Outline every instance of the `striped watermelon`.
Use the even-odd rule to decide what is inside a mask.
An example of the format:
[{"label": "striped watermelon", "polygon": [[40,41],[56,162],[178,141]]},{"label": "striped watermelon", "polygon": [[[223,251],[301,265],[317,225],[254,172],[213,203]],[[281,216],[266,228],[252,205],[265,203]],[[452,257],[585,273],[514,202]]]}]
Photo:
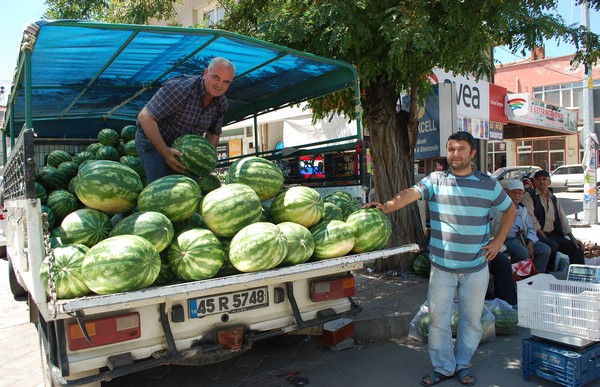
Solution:
[{"label": "striped watermelon", "polygon": [[38,175],[37,179],[40,184],[45,188],[47,192],[58,189],[65,189],[67,186],[69,181],[69,177],[62,171],[55,167],[47,165],[41,168]]},{"label": "striped watermelon", "polygon": [[147,185],[138,196],[138,209],[141,211],[157,211],[163,214],[173,222],[181,221],[188,218],[197,212],[200,202],[202,198],[199,186],[194,180],[186,176],[180,175],[169,175],[156,180]]},{"label": "striped watermelon", "polygon": [[87,208],[83,208],[72,212],[63,219],[61,223],[61,240],[67,244],[71,243],[82,244],[91,247],[110,236],[112,225],[110,218],[103,212],[96,210]]},{"label": "striped watermelon", "polygon": [[134,125],[125,125],[121,130],[120,136],[123,141],[123,142],[127,143],[129,141],[134,140],[137,129],[138,128]]},{"label": "striped watermelon", "polygon": [[185,166],[185,174],[191,177],[196,178],[206,176],[213,172],[217,165],[217,155],[216,150],[204,137],[193,134],[186,134],[174,140],[172,147],[180,151],[183,155],[178,157],[178,161]]},{"label": "striped watermelon", "polygon": [[83,280],[90,290],[98,294],[109,294],[140,289],[151,285],[159,275],[161,264],[160,256],[152,244],[144,238],[136,235],[121,235],[108,238],[95,245],[86,253],[82,266]]},{"label": "striped watermelon", "polygon": [[101,147],[96,151],[95,158],[99,160],[106,160],[119,161],[120,155],[118,151],[115,147],[106,145]]},{"label": "striped watermelon", "polygon": [[343,221],[338,220],[322,221],[310,229],[315,242],[315,249],[313,257],[318,260],[322,260],[344,256],[351,251],[354,245],[355,239],[353,231],[351,227]]},{"label": "striped watermelon", "polygon": [[355,243],[352,252],[357,253],[367,252],[381,249],[387,246],[392,234],[392,228],[391,223],[386,215],[381,211],[375,208],[358,209],[347,217],[346,222],[352,229],[355,237]]},{"label": "striped watermelon", "polygon": [[151,286],[161,286],[170,284],[177,280],[178,278],[174,271],[172,269],[170,265],[167,257],[166,250],[160,254],[161,262],[161,266],[160,271],[158,276]]},{"label": "striped watermelon", "polygon": [[324,213],[322,219],[323,220],[344,220],[342,209],[334,203],[325,201],[324,204]]},{"label": "striped watermelon", "polygon": [[313,254],[315,247],[315,241],[310,231],[305,227],[299,224],[291,222],[282,222],[277,225],[286,238],[288,250],[286,255],[280,266],[288,266],[307,262]]},{"label": "striped watermelon", "polygon": [[46,204],[53,212],[57,220],[61,220],[69,214],[77,209],[78,205],[77,198],[72,194],[69,191],[62,189],[51,191],[48,197]]},{"label": "striped watermelon", "polygon": [[229,258],[229,254],[231,239],[222,237],[218,239],[221,241],[221,242],[225,256],[224,262],[222,266],[217,274],[219,277],[232,275],[242,273],[234,267]]},{"label": "striped watermelon", "polygon": [[47,191],[46,190],[40,183],[36,182],[35,185],[36,198],[40,199],[41,204],[46,204],[48,197]]},{"label": "striped watermelon", "polygon": [[229,259],[232,265],[241,272],[254,272],[273,268],[280,264],[284,259],[287,253],[287,244],[285,236],[281,230],[274,224],[265,222],[258,222],[249,225],[240,230],[231,240],[229,254]]},{"label": "striped watermelon", "polygon": [[140,177],[145,177],[146,175],[142,165],[141,160],[139,157],[135,156],[130,156],[127,155],[120,157],[119,161],[133,169]]},{"label": "striped watermelon", "polygon": [[115,146],[119,143],[120,136],[118,132],[114,130],[109,128],[101,129],[97,136],[98,142],[102,144],[102,145],[114,147]]},{"label": "striped watermelon", "polygon": [[211,174],[201,178],[199,181],[199,185],[203,194],[204,195],[216,189],[221,187],[221,184],[222,186],[220,179],[215,175]]},{"label": "striped watermelon", "polygon": [[173,224],[176,235],[193,228],[207,228],[206,224],[202,217],[199,213],[195,213],[191,216],[181,221],[175,222]]},{"label": "striped watermelon", "polygon": [[80,165],[85,161],[87,160],[91,160],[95,159],[95,151],[94,153],[87,151],[83,151],[78,153],[73,157],[73,161]]},{"label": "striped watermelon", "polygon": [[[82,263],[89,248],[83,245],[77,244],[68,244],[53,248],[52,255],[54,260],[52,267],[56,294],[59,299],[66,299],[80,297],[90,293],[90,289],[86,286],[83,280],[82,269]],[[46,257],[42,263],[40,270],[40,278],[47,292],[50,293],[49,281],[49,265],[50,257]]]},{"label": "striped watermelon", "polygon": [[361,208],[361,206],[352,195],[346,192],[342,191],[336,191],[326,196],[323,200],[326,202],[330,202],[340,207],[342,211],[342,215],[344,220],[353,212]]},{"label": "striped watermelon", "polygon": [[300,224],[308,228],[310,228],[321,220],[324,210],[324,204],[318,192],[311,187],[296,186],[287,189],[278,194],[273,201],[270,208],[270,214],[271,218],[274,223],[279,223],[288,221]]},{"label": "striped watermelon", "polygon": [[47,157],[47,165],[57,168],[62,162],[68,161],[72,161],[72,156],[67,152],[63,150],[61,150],[55,149],[50,152]]},{"label": "striped watermelon", "polygon": [[230,165],[227,176],[227,183],[237,183],[246,184],[256,192],[261,200],[268,200],[274,198],[283,188],[284,179],[283,174],[280,168],[270,161],[264,158],[253,156],[249,156],[237,160]]},{"label": "striped watermelon", "polygon": [[48,229],[52,229],[54,227],[56,220],[55,216],[52,210],[48,207],[42,204],[41,208],[41,212],[46,214],[46,218],[48,223]]},{"label": "striped watermelon", "polygon": [[191,281],[207,279],[215,276],[224,263],[225,255],[221,243],[215,235],[209,230],[196,228],[183,232],[177,236],[167,250],[167,256],[169,264],[178,277],[187,281]]},{"label": "striped watermelon", "polygon": [[142,190],[143,186],[142,182],[138,174],[134,170],[127,166],[118,162],[106,160],[94,160],[80,167],[75,188],[77,196],[87,207],[103,211],[110,214],[122,213],[131,211],[136,205],[138,196]]},{"label": "striped watermelon", "polygon": [[124,144],[124,149],[125,155],[132,156],[138,156],[135,140],[130,140]]},{"label": "striped watermelon", "polygon": [[153,211],[136,212],[124,218],[117,222],[110,233],[110,236],[125,235],[137,235],[145,238],[152,243],[159,253],[169,246],[174,236],[174,229],[172,223],[166,216],[159,212]]},{"label": "striped watermelon", "polygon": [[99,142],[95,143],[93,143],[87,146],[86,151],[91,153],[94,155],[96,154],[97,150],[103,146],[103,144]]},{"label": "striped watermelon", "polygon": [[73,161],[66,161],[61,163],[58,167],[58,169],[64,172],[67,176],[69,180],[76,176],[78,172],[79,164]]},{"label": "striped watermelon", "polygon": [[209,229],[219,236],[230,237],[234,236],[237,232],[246,226],[259,220],[261,215],[262,209],[261,201],[255,192],[249,187],[243,184],[232,183],[221,187],[207,194],[201,204],[201,215]]}]

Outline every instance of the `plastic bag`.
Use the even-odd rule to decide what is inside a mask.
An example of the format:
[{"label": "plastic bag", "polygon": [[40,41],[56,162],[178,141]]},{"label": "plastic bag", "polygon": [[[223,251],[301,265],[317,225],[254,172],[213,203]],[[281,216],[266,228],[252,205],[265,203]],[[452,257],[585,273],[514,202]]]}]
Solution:
[{"label": "plastic bag", "polygon": [[492,300],[486,300],[485,304],[488,310],[494,315],[495,321],[495,333],[498,335],[510,335],[518,333],[519,329],[518,324],[518,311],[505,301],[497,298]]},{"label": "plastic bag", "polygon": [[[408,336],[412,338],[425,342],[428,342],[429,326],[429,311],[427,301],[425,301],[420,307],[416,314],[410,322]],[[479,344],[484,343],[496,339],[495,320],[494,316],[485,305],[482,311],[481,324],[482,322],[482,337]],[[456,337],[457,329],[459,321],[458,305],[457,301],[454,301],[452,306],[451,317],[451,326],[453,337]]]},{"label": "plastic bag", "polygon": [[513,274],[513,278],[516,282],[540,273],[534,267],[532,259],[524,259],[526,260],[519,261],[513,264],[512,263]]}]

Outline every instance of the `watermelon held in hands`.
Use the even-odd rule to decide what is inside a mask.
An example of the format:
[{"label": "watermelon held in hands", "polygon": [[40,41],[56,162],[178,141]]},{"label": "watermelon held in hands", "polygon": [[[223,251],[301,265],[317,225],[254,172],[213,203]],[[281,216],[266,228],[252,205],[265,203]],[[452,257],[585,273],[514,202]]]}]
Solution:
[{"label": "watermelon held in hands", "polygon": [[305,227],[299,224],[291,222],[284,222],[277,224],[277,226],[285,236],[288,249],[285,257],[279,266],[289,266],[303,263],[309,260],[313,254],[315,247],[315,241],[310,231]]},{"label": "watermelon held in hands", "polygon": [[350,226],[354,233],[355,239],[355,243],[352,252],[357,253],[369,252],[381,249],[387,246],[392,234],[392,228],[391,223],[386,215],[381,211],[374,208],[360,209],[350,214],[346,219],[346,223]]},{"label": "watermelon held in hands", "polygon": [[189,177],[181,175],[168,175],[153,181],[144,188],[139,195],[137,202],[139,211],[156,211],[162,213],[173,222],[178,222],[187,219],[197,212],[202,197],[200,189],[197,183]]},{"label": "watermelon held in hands", "polygon": [[269,211],[271,218],[274,223],[291,222],[297,223],[309,228],[316,224],[321,220],[324,210],[324,203],[319,194],[315,189],[309,187],[299,186],[294,186],[279,193],[273,200]]},{"label": "watermelon held in hands", "polygon": [[271,269],[280,264],[284,259],[287,253],[287,243],[286,238],[282,231],[274,224],[265,222],[258,222],[249,225],[240,230],[231,240],[229,252],[229,259],[232,265],[238,270],[242,272],[253,272]]},{"label": "watermelon held in hands", "polygon": [[173,240],[167,251],[167,256],[170,266],[179,278],[188,281],[193,281],[206,279],[214,277],[223,265],[225,259],[225,255],[221,243],[215,235],[209,230],[196,228],[197,229],[191,229],[180,234]]},{"label": "watermelon held in hands", "polygon": [[80,167],[79,173],[76,177],[77,181],[75,185],[76,194],[80,201],[90,208],[99,210],[110,214],[123,213],[129,212],[136,206],[138,197],[143,187],[142,181],[137,173],[129,167],[121,163],[107,160],[93,160]]},{"label": "watermelon held in hands", "polygon": [[63,243],[70,244],[82,244],[91,247],[103,240],[109,237],[112,227],[112,223],[108,215],[100,211],[88,208],[84,208],[72,212],[63,219],[60,226],[61,233],[60,236]]},{"label": "watermelon held in hands", "polygon": [[310,230],[315,242],[315,249],[313,257],[318,260],[330,259],[343,256],[350,252],[354,246],[355,240],[354,233],[351,227],[343,221],[337,220],[323,221],[312,227]]},{"label": "watermelon held in hands", "polygon": [[[77,244],[68,244],[53,248],[52,252],[53,262],[52,268],[56,294],[58,299],[67,299],[84,296],[91,291],[85,284],[82,273],[82,263],[89,248],[83,245]],[[40,279],[45,288],[48,293],[50,292],[49,279],[49,265],[50,257],[46,257],[42,263],[40,270]]]},{"label": "watermelon held in hands", "polygon": [[272,162],[262,157],[248,156],[233,162],[228,169],[227,178],[227,183],[239,183],[247,185],[254,190],[262,201],[274,198],[283,188],[284,180],[283,173],[279,167]]},{"label": "watermelon held in hands", "polygon": [[110,236],[125,235],[137,235],[143,237],[152,243],[159,253],[168,247],[174,236],[174,228],[172,223],[164,214],[154,211],[143,211],[136,212],[118,221],[110,232]]},{"label": "watermelon held in hands", "polygon": [[159,275],[161,264],[160,256],[152,244],[144,238],[136,235],[121,235],[108,238],[95,245],[86,253],[82,266],[83,280],[90,290],[98,294],[109,294],[140,289],[151,285]]},{"label": "watermelon held in hands", "polygon": [[203,177],[208,175],[213,172],[217,165],[217,155],[216,150],[204,137],[194,134],[187,134],[176,138],[173,142],[172,147],[183,154],[176,159],[185,167],[185,174],[193,178]]},{"label": "watermelon held in hands", "polygon": [[246,226],[259,220],[262,212],[262,204],[257,194],[249,187],[243,184],[233,183],[221,187],[208,193],[202,201],[200,213],[208,228],[218,236],[223,237],[232,237],[239,231]]}]

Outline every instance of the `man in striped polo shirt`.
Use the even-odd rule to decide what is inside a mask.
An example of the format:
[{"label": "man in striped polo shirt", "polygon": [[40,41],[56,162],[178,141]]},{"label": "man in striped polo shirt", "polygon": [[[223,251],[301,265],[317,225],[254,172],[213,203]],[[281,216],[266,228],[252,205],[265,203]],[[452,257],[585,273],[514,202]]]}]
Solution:
[{"label": "man in striped polo shirt", "polygon": [[[428,349],[434,371],[421,379],[421,384],[427,386],[437,384],[456,375],[461,384],[469,386],[475,384],[476,380],[469,370],[469,363],[480,341],[482,333],[481,316],[489,280],[488,263],[498,254],[515,218],[515,208],[511,201],[497,181],[473,169],[472,161],[476,153],[476,142],[469,132],[459,131],[449,136],[446,146],[449,169],[445,171],[433,172],[412,187],[403,190],[392,199],[383,204],[375,202],[367,203],[365,207],[377,207],[385,213],[390,213],[418,200],[428,200],[431,226],[429,248],[432,265],[428,289],[429,323]],[[456,294],[460,317],[456,342],[453,347],[451,327],[451,309]],[[489,215],[491,207],[496,207],[502,214],[500,226],[495,238],[490,240],[490,220]]]}]

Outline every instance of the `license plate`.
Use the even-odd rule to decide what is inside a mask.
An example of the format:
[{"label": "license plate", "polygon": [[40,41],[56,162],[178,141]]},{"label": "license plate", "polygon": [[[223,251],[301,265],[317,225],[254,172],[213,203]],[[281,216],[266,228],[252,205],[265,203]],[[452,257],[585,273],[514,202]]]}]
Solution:
[{"label": "license plate", "polygon": [[268,289],[266,286],[237,292],[226,293],[207,297],[202,297],[188,300],[190,314],[190,318],[199,318],[213,314],[226,313],[230,314],[243,312],[254,309],[266,307],[269,305]]}]

